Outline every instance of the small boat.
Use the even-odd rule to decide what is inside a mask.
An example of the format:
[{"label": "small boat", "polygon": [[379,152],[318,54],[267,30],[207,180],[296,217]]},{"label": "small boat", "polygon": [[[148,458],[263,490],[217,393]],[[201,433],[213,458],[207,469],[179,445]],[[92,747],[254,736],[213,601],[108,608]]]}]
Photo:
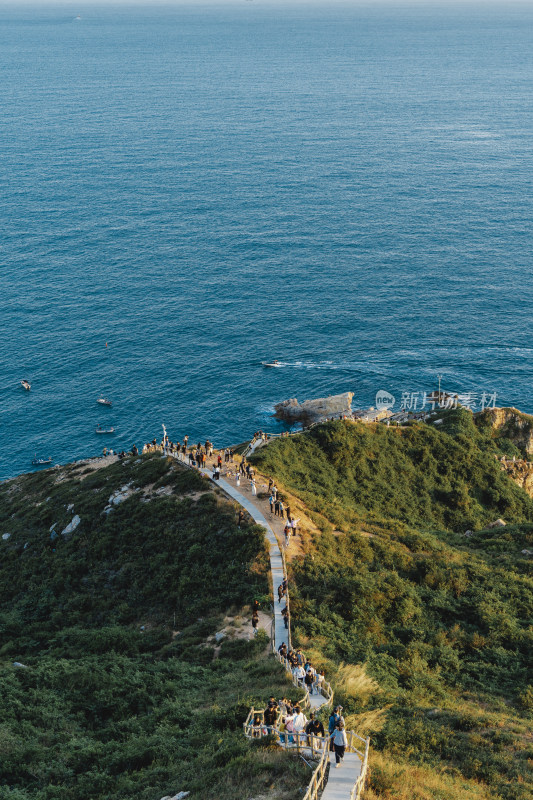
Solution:
[{"label": "small boat", "polygon": [[53,462],[51,457],[45,458],[38,458],[36,457],[31,461],[32,465],[37,466],[49,465]]},{"label": "small boat", "polygon": [[20,382],[22,386],[26,391],[30,391],[31,387],[31,384],[26,380],[21,380],[21,382]]},{"label": "small boat", "polygon": [[102,428],[99,423],[95,429],[95,433],[98,434],[111,434],[115,433],[115,428],[113,427],[106,429]]},{"label": "small boat", "polygon": [[271,362],[264,362],[266,361],[261,362],[264,367],[268,367],[271,368],[276,367],[280,367],[281,365],[278,360],[274,360]]},{"label": "small boat", "polygon": [[97,403],[107,406],[112,406],[112,401],[111,401],[108,399],[103,397],[99,397],[97,400]]}]

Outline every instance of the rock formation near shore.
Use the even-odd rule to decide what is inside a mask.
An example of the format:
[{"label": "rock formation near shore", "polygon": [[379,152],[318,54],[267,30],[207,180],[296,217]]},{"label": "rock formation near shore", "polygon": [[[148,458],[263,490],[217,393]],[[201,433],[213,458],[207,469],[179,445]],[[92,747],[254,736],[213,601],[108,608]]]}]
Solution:
[{"label": "rock formation near shore", "polygon": [[533,463],[523,460],[519,460],[514,462],[510,460],[502,460],[502,468],[506,471],[507,475],[531,497],[533,498]]},{"label": "rock formation near shore", "polygon": [[352,414],[351,404],[353,397],[353,393],[347,392],[342,394],[318,399],[307,400],[300,404],[296,398],[283,401],[275,405],[275,416],[279,419],[285,420],[289,422],[297,422],[310,423],[319,421],[322,419],[334,417],[339,417]]},{"label": "rock formation near shore", "polygon": [[507,438],[515,444],[521,451],[529,456],[533,455],[533,416],[524,413],[513,407],[501,407],[503,408],[486,409],[477,415],[482,422],[489,422],[494,431],[497,436]]}]

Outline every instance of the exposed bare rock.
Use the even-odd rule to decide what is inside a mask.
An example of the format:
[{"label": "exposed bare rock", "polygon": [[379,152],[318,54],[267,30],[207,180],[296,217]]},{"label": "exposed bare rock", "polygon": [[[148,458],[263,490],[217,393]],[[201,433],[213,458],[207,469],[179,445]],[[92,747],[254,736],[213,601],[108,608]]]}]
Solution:
[{"label": "exposed bare rock", "polygon": [[62,536],[64,537],[68,536],[77,528],[81,521],[79,515],[75,515],[70,523],[65,527],[61,533]]},{"label": "exposed bare rock", "polygon": [[494,431],[498,431],[498,435],[503,436],[509,439],[521,450],[529,455],[533,455],[533,416],[524,413],[513,407],[506,407],[502,408],[486,409],[475,417],[479,421],[489,421]]},{"label": "exposed bare rock", "polygon": [[487,529],[491,529],[506,526],[506,522],[503,519],[499,518],[493,522],[488,525],[487,524]]},{"label": "exposed bare rock", "polygon": [[533,462],[522,460],[514,460],[502,459],[501,462],[502,469],[504,469],[509,477],[531,497],[533,497]]},{"label": "exposed bare rock", "polygon": [[110,496],[109,501],[110,506],[116,506],[120,504],[134,494],[135,490],[131,488],[131,483],[123,486],[118,490],[117,490]]},{"label": "exposed bare rock", "polygon": [[291,422],[301,421],[307,423],[315,422],[326,418],[347,416],[352,414],[351,404],[353,397],[353,393],[347,392],[342,394],[318,399],[307,400],[300,404],[297,399],[293,398],[279,403],[275,405],[275,417]]},{"label": "exposed bare rock", "polygon": [[168,795],[160,799],[163,800],[184,800],[189,796],[190,792],[181,791],[176,794],[172,796]]}]

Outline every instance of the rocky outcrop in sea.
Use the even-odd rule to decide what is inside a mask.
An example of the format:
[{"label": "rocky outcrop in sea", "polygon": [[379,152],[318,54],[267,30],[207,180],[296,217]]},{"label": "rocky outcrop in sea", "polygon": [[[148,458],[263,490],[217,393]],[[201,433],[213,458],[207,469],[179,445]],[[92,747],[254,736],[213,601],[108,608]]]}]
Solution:
[{"label": "rocky outcrop in sea", "polygon": [[307,400],[300,404],[296,398],[286,400],[275,405],[275,416],[280,419],[290,422],[301,422],[308,424],[319,421],[326,418],[347,416],[352,414],[351,404],[353,397],[353,392],[345,392],[345,393],[324,398]]}]

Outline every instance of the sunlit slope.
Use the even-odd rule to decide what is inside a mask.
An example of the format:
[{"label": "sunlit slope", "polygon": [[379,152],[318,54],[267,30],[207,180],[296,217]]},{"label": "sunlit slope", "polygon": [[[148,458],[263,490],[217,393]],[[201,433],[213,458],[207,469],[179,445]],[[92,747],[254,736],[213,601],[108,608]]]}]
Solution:
[{"label": "sunlit slope", "polygon": [[[533,557],[532,500],[499,469],[497,443],[475,428],[467,411],[448,414],[435,430],[424,424],[400,429],[335,422],[315,428],[306,435],[277,441],[260,450],[255,459],[263,473],[274,478],[281,492],[290,492],[292,505],[303,500],[316,527],[303,525],[290,561],[294,638],[333,675],[334,687],[351,725],[369,734],[380,755],[373,760],[368,797],[404,800],[458,800],[464,798],[498,798],[528,800],[533,794],[530,735],[533,707]],[[508,525],[487,530],[486,524],[502,517]]]},{"label": "sunlit slope", "polygon": [[478,529],[500,517],[512,522],[533,521],[533,501],[503,473],[497,459],[502,454],[495,441],[475,427],[471,412],[458,410],[445,415],[437,425],[417,424],[406,427],[387,427],[383,424],[373,425],[333,422],[316,427],[304,435],[279,439],[258,451],[254,459],[264,474],[274,474],[286,487],[300,496],[313,511],[326,514],[334,525],[343,528],[364,519],[396,519],[422,529],[457,530]]}]

